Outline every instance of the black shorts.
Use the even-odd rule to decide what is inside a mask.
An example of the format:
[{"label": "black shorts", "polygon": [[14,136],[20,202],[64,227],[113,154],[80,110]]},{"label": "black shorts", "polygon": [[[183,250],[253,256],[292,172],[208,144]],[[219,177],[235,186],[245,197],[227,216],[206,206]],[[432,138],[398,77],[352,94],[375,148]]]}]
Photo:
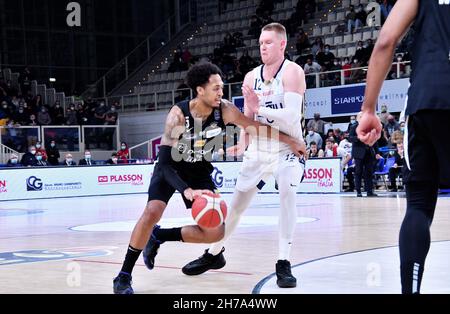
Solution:
[{"label": "black shorts", "polygon": [[405,159],[406,163],[404,171],[404,182],[422,181],[435,182],[439,179],[439,184],[446,187],[450,187],[450,145],[448,139],[450,135],[450,110],[422,110],[408,117],[405,134],[407,141],[405,148]]},{"label": "black shorts", "polygon": [[[159,163],[156,163],[149,187],[148,192],[148,201],[155,200],[159,200],[164,202],[167,204],[172,196],[175,192],[175,188],[168,184],[164,177],[160,167]],[[184,174],[179,173],[180,177],[185,181],[190,188],[195,189],[204,189],[212,191],[216,191],[216,187],[210,175],[206,176],[198,177],[187,177],[182,175]],[[187,200],[182,194],[182,197],[187,209],[190,209],[192,206],[192,201]]]}]

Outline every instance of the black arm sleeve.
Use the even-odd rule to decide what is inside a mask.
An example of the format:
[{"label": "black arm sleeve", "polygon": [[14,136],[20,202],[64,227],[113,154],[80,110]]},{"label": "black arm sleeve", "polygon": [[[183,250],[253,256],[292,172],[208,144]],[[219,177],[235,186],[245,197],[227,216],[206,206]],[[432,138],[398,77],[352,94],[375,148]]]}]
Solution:
[{"label": "black arm sleeve", "polygon": [[158,161],[161,167],[160,168],[167,183],[168,183],[174,188],[178,191],[183,194],[184,191],[189,187],[184,181],[178,174],[178,172],[174,169],[173,165],[173,161],[171,157],[171,151],[172,147],[163,144],[160,148],[158,156]]}]

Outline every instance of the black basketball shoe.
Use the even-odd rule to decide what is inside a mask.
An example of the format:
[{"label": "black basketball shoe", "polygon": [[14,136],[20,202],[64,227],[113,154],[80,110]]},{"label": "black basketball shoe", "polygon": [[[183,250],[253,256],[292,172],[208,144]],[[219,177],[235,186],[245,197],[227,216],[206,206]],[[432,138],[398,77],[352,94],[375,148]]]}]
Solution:
[{"label": "black basketball shoe", "polygon": [[134,292],[131,285],[132,283],[132,278],[130,274],[124,272],[120,272],[118,276],[113,280],[113,290],[114,294],[134,294]]},{"label": "black basketball shoe", "polygon": [[197,259],[187,264],[182,268],[182,272],[187,275],[198,275],[203,273],[211,269],[219,269],[225,267],[226,261],[223,255],[225,248],[222,248],[221,252],[217,255],[213,255],[209,253],[207,248],[204,254]]},{"label": "black basketball shoe", "polygon": [[155,225],[149,240],[146,245],[146,246],[143,251],[143,256],[144,262],[148,269],[151,270],[154,268],[155,258],[158,252],[160,246],[163,242],[157,240],[154,234],[155,230],[159,229],[160,227],[159,225]]},{"label": "black basketball shoe", "polygon": [[297,282],[296,278],[292,275],[291,270],[291,265],[289,261],[287,260],[278,260],[276,264],[277,285],[281,288],[291,288],[296,287]]}]

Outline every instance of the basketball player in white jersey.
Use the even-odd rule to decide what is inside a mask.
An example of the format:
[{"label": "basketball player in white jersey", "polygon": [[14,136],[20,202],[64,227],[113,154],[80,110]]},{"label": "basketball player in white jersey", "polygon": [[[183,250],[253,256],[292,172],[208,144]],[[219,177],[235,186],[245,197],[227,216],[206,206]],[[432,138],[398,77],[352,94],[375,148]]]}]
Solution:
[{"label": "basketball player in white jersey", "polygon": [[[274,140],[267,140],[260,137],[252,138],[242,130],[238,145],[227,149],[228,154],[240,155],[247,149],[239,175],[230,208],[230,213],[225,225],[225,236],[223,241],[213,244],[200,258],[189,263],[181,270],[188,275],[198,275],[210,269],[221,269],[225,264],[223,243],[235,229],[242,214],[258,191],[263,187],[268,177],[273,176],[277,180],[280,200],[279,239],[279,254],[276,266],[277,282],[278,286],[284,288],[296,286],[296,279],[292,274],[289,259],[297,215],[296,204],[296,192],[302,179],[305,163],[303,157],[296,157],[286,145]],[[254,117],[262,123],[274,127],[296,139],[303,141],[301,122],[303,98],[306,88],[304,72],[300,66],[284,58],[287,41],[286,31],[283,25],[276,23],[271,23],[263,27],[259,40],[261,57],[263,64],[248,73],[245,77],[243,85],[244,105],[244,114],[249,117]]]}]

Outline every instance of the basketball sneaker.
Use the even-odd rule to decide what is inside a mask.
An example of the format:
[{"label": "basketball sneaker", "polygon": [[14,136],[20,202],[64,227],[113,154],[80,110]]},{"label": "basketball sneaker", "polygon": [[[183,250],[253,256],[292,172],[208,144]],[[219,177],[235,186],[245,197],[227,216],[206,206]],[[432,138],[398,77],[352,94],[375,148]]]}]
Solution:
[{"label": "basketball sneaker", "polygon": [[276,264],[277,285],[281,288],[291,288],[296,287],[297,282],[296,278],[292,275],[291,270],[291,265],[289,261],[287,260],[278,260]]},{"label": "basketball sneaker", "polygon": [[182,272],[187,275],[198,275],[203,273],[211,269],[219,269],[225,267],[226,261],[223,255],[225,248],[222,248],[221,252],[217,255],[213,255],[209,253],[207,248],[204,254],[197,259],[187,264],[182,268]]},{"label": "basketball sneaker", "polygon": [[113,290],[114,294],[134,294],[134,292],[131,285],[132,281],[132,278],[130,274],[124,272],[120,272],[118,276],[113,280]]},{"label": "basketball sneaker", "polygon": [[149,240],[146,245],[142,253],[143,255],[144,262],[146,266],[150,271],[154,268],[155,258],[158,252],[160,246],[163,242],[157,240],[155,235],[154,234],[155,230],[157,230],[161,227],[159,225],[155,225]]}]

